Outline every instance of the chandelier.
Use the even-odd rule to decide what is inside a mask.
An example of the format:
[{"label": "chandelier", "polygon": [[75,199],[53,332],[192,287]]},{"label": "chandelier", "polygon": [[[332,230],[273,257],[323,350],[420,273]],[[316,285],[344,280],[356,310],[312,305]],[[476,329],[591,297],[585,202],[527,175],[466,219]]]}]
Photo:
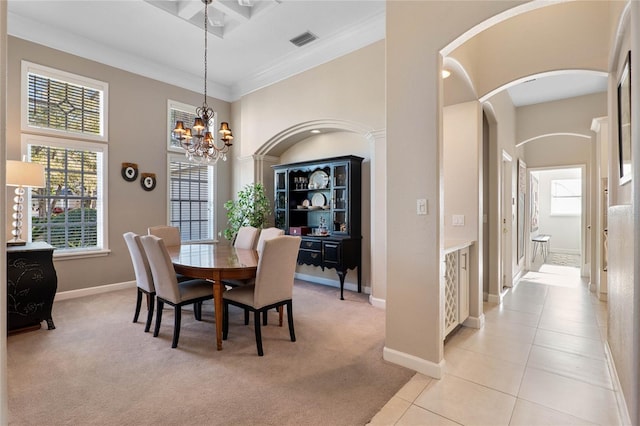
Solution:
[{"label": "chandelier", "polygon": [[208,5],[212,3],[212,0],[201,0],[204,4],[204,29],[205,33],[204,46],[204,100],[202,106],[196,109],[196,117],[192,128],[186,128],[181,120],[176,121],[175,127],[173,131],[175,138],[179,140],[182,147],[188,160],[193,162],[214,164],[220,159],[226,161],[227,157],[227,153],[232,145],[231,140],[234,138],[227,122],[222,122],[219,130],[222,146],[217,146],[211,131],[214,123],[215,112],[207,103],[207,46],[208,32],[207,28],[208,20]]}]

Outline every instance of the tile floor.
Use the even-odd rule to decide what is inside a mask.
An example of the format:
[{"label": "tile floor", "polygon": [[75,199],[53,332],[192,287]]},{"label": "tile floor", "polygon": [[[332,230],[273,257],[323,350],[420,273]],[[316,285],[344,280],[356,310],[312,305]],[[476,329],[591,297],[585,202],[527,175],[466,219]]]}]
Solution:
[{"label": "tile floor", "polygon": [[610,375],[604,344],[606,332],[606,305],[588,291],[586,282],[580,278],[578,269],[560,266],[542,265],[537,272],[529,272],[505,296],[501,305],[485,303],[485,327],[479,330],[462,327],[445,343],[444,352],[445,363],[443,379],[437,380],[418,374],[393,397],[371,421],[370,425],[527,425],[621,425],[614,384]]}]

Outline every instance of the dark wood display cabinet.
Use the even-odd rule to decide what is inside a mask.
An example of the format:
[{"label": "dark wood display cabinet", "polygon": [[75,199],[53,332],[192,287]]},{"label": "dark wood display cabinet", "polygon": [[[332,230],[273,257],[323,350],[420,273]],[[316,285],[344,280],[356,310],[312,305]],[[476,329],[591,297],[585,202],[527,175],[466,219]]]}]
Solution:
[{"label": "dark wood display cabinet", "polygon": [[273,166],[275,174],[274,197],[274,210],[276,226],[284,230],[286,234],[300,235],[302,239],[298,257],[298,263],[336,270],[340,281],[340,296],[343,301],[344,281],[348,270],[357,268],[357,278],[358,292],[361,292],[362,239],[361,228],[361,172],[363,158],[354,156],[342,156],[313,161],[284,164]]},{"label": "dark wood display cabinet", "polygon": [[7,247],[7,330],[10,334],[18,332],[39,329],[42,321],[46,321],[49,329],[55,329],[52,317],[52,307],[57,287],[57,275],[53,263],[53,255],[54,247],[44,242],[35,242],[20,246]]}]

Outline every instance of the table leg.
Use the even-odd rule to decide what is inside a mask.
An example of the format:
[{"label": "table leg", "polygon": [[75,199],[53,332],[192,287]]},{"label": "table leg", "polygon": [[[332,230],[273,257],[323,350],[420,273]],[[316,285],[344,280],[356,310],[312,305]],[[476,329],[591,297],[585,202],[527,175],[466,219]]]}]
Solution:
[{"label": "table leg", "polygon": [[215,320],[216,336],[216,340],[217,350],[222,350],[222,332],[223,310],[223,287],[221,279],[219,272],[214,272],[213,283],[214,305]]}]

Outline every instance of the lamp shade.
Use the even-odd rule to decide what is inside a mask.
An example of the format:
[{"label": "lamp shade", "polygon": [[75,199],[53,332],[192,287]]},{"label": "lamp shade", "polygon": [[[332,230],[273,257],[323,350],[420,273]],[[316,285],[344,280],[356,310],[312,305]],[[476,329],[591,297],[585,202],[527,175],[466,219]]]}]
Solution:
[{"label": "lamp shade", "polygon": [[38,188],[45,187],[45,182],[44,165],[36,163],[26,162],[11,160],[7,160],[6,165],[6,186],[15,186],[36,187]]}]

